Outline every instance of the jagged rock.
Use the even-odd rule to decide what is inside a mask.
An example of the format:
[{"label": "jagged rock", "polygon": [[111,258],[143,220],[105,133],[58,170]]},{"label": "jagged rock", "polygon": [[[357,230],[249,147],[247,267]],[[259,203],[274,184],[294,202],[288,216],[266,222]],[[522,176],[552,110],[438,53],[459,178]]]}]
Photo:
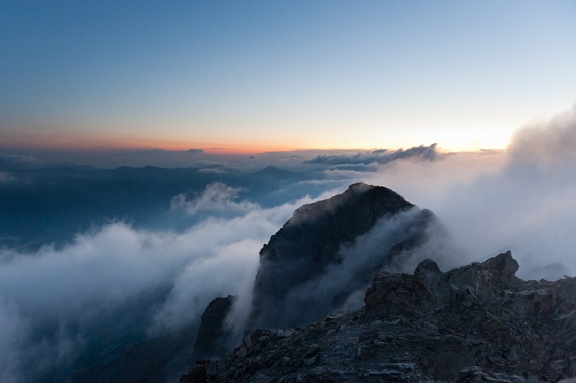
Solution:
[{"label": "jagged rock", "polygon": [[227,351],[226,348],[227,333],[225,327],[224,321],[237,297],[229,295],[228,297],[224,298],[219,297],[212,300],[207,307],[201,317],[201,321],[194,347],[194,350],[197,354],[205,357],[210,356],[216,356],[222,354]]},{"label": "jagged rock", "polygon": [[424,286],[429,293],[438,298],[445,299],[451,294],[451,290],[447,281],[444,280],[443,275],[435,261],[428,259],[424,259],[417,267],[414,273],[414,277],[416,278],[417,282]]},{"label": "jagged rock", "polygon": [[556,281],[524,281],[514,276],[518,264],[507,251],[486,261],[454,269],[444,273],[440,271],[433,261],[427,260],[419,264],[414,275],[385,273],[378,273],[365,295],[365,306],[358,310],[328,316],[306,327],[287,330],[260,330],[248,335],[242,344],[223,359],[202,361],[181,378],[181,382],[352,382],[455,382],[459,383],[488,382],[534,383],[538,382],[575,381],[576,372],[576,278],[566,278]]},{"label": "jagged rock", "polygon": [[[288,327],[302,325],[318,319],[342,306],[351,295],[366,288],[375,272],[396,262],[402,263],[406,254],[426,241],[426,230],[437,221],[429,210],[420,210],[390,189],[358,183],[350,186],[344,193],[322,201],[300,207],[293,216],[270,240],[261,250],[259,270],[255,282],[253,297],[253,308],[248,329],[272,327]],[[351,248],[355,241],[368,242],[367,236],[378,227],[382,232],[377,238],[378,242],[371,250],[372,254],[363,258],[359,255],[356,263],[349,260],[357,255],[342,251]],[[349,274],[337,284],[331,281],[328,272],[336,269],[337,265],[349,269]],[[401,218],[401,213],[412,212]],[[343,277],[339,274],[331,279]]]},{"label": "jagged rock", "polygon": [[514,259],[513,259],[510,251],[500,254],[486,262],[486,267],[490,270],[494,272],[502,274],[502,276],[506,277],[510,277],[514,275],[519,268],[518,262]]}]

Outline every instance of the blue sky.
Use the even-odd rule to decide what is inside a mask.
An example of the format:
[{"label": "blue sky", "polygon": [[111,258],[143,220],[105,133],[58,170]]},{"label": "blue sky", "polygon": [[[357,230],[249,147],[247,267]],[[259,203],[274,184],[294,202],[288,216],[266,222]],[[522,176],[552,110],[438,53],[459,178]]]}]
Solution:
[{"label": "blue sky", "polygon": [[576,100],[576,3],[570,1],[279,1],[10,1],[0,3],[0,146],[71,148],[124,147],[176,149],[217,147],[235,150],[397,148],[437,142],[449,151],[505,147],[514,130],[534,119],[545,119],[570,108]]}]

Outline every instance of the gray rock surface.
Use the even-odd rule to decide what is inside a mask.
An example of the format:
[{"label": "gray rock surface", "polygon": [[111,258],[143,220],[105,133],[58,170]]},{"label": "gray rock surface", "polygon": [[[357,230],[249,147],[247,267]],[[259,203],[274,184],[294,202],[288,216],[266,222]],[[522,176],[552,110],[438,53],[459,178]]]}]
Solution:
[{"label": "gray rock surface", "polygon": [[365,306],[359,310],[330,315],[304,328],[257,330],[245,338],[240,346],[221,359],[201,360],[179,379],[181,383],[202,382],[391,382],[540,382],[574,381],[576,376],[576,278],[565,278],[554,282],[521,280],[513,275],[519,266],[509,251],[481,263],[475,263],[442,273],[433,261],[427,260],[419,264],[414,274],[377,273],[365,296]]}]

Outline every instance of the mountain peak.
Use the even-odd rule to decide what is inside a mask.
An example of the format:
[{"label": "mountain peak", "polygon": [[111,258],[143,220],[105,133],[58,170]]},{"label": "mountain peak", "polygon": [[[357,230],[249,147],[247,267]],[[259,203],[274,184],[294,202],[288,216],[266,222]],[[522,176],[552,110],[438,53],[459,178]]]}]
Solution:
[{"label": "mountain peak", "polygon": [[[293,215],[260,251],[260,266],[256,278],[253,297],[253,310],[249,326],[250,328],[295,326],[309,322],[328,313],[344,304],[350,295],[361,289],[366,288],[372,275],[378,270],[393,260],[395,256],[420,244],[425,241],[425,228],[435,220],[431,212],[419,209],[388,188],[357,183],[350,186],[345,192],[328,199],[305,205],[297,209]],[[340,264],[353,264],[351,271],[340,284],[328,281],[330,273]],[[317,284],[330,284],[330,293],[325,289],[314,289]],[[375,244],[369,249],[361,249],[368,239]],[[296,312],[293,308],[294,304],[302,308]],[[361,236],[369,236],[361,241]]]},{"label": "mountain peak", "polygon": [[258,175],[279,176],[284,176],[293,175],[294,173],[290,171],[273,166],[268,166],[266,167],[253,173],[254,174]]},{"label": "mountain peak", "polygon": [[348,191],[360,191],[358,192],[366,191],[370,189],[378,188],[375,186],[366,184],[362,182],[358,182],[350,185],[349,184]]}]

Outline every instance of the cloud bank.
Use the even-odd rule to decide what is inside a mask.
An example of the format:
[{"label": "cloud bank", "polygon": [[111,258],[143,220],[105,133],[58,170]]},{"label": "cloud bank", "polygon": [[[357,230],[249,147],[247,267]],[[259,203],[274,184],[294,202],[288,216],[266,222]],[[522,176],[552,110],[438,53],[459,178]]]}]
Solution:
[{"label": "cloud bank", "polygon": [[394,161],[411,158],[419,160],[430,161],[438,157],[437,144],[433,144],[429,146],[420,146],[407,149],[399,149],[394,151],[390,151],[386,149],[380,149],[368,152],[360,152],[356,154],[340,154],[330,155],[322,154],[312,159],[303,161],[303,163],[310,164],[333,165],[352,165],[387,164]]},{"label": "cloud bank", "polygon": [[[249,296],[257,267],[259,249],[299,205],[313,201],[310,197],[266,209],[254,203],[235,201],[237,190],[221,184],[211,184],[201,194],[179,206],[189,214],[211,210],[216,214],[206,217],[183,233],[157,232],[137,230],[123,223],[112,223],[92,232],[77,236],[74,242],[62,249],[46,246],[34,253],[21,253],[4,249],[0,255],[0,367],[2,381],[15,382],[31,381],[54,369],[67,369],[76,357],[103,339],[125,336],[130,331],[135,339],[167,333],[197,321],[207,304],[215,297],[231,294]],[[217,218],[222,207],[235,209],[233,218]]]},{"label": "cloud bank", "polygon": [[220,182],[215,182],[208,185],[202,193],[191,192],[180,194],[172,198],[170,209],[173,211],[182,211],[191,216],[196,216],[204,214],[224,216],[232,216],[240,214],[245,214],[251,211],[258,209],[258,205],[247,200],[239,201],[239,194],[245,189],[232,187]]},{"label": "cloud bank", "polygon": [[576,154],[576,113],[574,109],[550,120],[532,124],[519,130],[513,137],[507,151],[449,155],[435,162],[421,163],[398,162],[371,174],[370,181],[392,188],[411,201],[435,212],[444,223],[466,255],[466,259],[454,260],[453,264],[460,264],[490,256],[510,248],[520,263],[519,275],[528,278],[560,278],[565,274],[576,275],[576,257],[573,252],[576,245],[576,220]]},{"label": "cloud bank", "polygon": [[9,173],[5,171],[1,171],[0,169],[0,184],[5,183],[12,183],[16,181],[18,179]]}]

